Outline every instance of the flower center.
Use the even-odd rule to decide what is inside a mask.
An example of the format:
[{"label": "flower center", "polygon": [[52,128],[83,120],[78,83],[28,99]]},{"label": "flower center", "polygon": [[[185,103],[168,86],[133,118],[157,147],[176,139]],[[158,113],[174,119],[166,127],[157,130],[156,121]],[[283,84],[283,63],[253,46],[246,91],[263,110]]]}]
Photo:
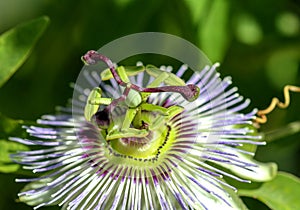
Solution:
[{"label": "flower center", "polygon": [[147,122],[142,122],[146,124],[138,128],[133,129],[147,130],[148,134],[144,137],[135,137],[121,138],[109,141],[108,143],[112,150],[117,154],[134,158],[141,159],[154,160],[158,158],[159,154],[167,149],[171,144],[173,138],[174,140],[175,131],[170,124],[168,117],[154,112],[142,112],[140,118],[143,119],[148,119]]}]

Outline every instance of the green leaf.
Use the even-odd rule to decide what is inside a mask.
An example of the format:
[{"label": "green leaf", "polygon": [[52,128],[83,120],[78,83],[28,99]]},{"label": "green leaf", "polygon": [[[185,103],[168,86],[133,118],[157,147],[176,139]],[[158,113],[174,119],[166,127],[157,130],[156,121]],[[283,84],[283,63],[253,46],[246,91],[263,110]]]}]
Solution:
[{"label": "green leaf", "polygon": [[259,188],[250,190],[248,189],[240,189],[238,192],[240,196],[245,196],[254,198],[259,200],[264,203],[269,207],[274,210],[292,210],[299,209],[300,205],[300,179],[291,174],[283,172],[279,172],[276,177],[272,180],[268,182],[263,183]]},{"label": "green leaf", "polygon": [[6,139],[11,136],[14,136],[25,137],[26,133],[22,128],[22,124],[25,123],[21,120],[17,120],[11,119],[7,117],[0,113],[0,138],[5,139]]},{"label": "green leaf", "polygon": [[228,36],[228,31],[229,1],[217,0],[213,1],[207,17],[202,19],[198,29],[199,42],[202,49],[210,59],[210,60],[214,62],[218,61],[222,61],[225,55],[228,44],[229,37]]},{"label": "green leaf", "polygon": [[21,144],[15,142],[11,142],[6,140],[1,140],[0,138],[0,172],[9,173],[17,171],[19,169],[19,165],[12,162],[10,156],[10,154],[16,153],[17,151],[21,151],[28,150],[28,147],[25,146]]},{"label": "green leaf", "polygon": [[202,1],[196,0],[185,0],[185,2],[189,9],[191,14],[193,23],[199,23],[199,22],[203,16],[207,15],[207,12],[205,11],[207,8],[208,3],[209,5],[209,1],[205,0],[200,0]]},{"label": "green leaf", "polygon": [[227,189],[227,193],[229,194],[232,199],[233,203],[234,201],[235,206],[232,206],[236,209],[243,210],[248,210],[247,206],[243,203],[242,199],[238,196],[236,192],[232,191],[231,189]]},{"label": "green leaf", "polygon": [[19,165],[12,162],[10,158],[10,155],[17,152],[17,151],[28,150],[28,147],[18,143],[5,140],[3,139],[7,139],[11,136],[15,136],[24,137],[27,135],[25,131],[22,127],[23,121],[21,120],[16,120],[6,117],[0,113],[0,172],[9,173],[17,171],[19,169]]},{"label": "green leaf", "polygon": [[29,55],[33,47],[37,41],[41,36],[45,30],[47,26],[49,21],[49,17],[40,17],[40,18],[33,20],[17,26],[14,28],[2,34],[0,37],[0,87],[13,75],[18,68],[22,65]]}]

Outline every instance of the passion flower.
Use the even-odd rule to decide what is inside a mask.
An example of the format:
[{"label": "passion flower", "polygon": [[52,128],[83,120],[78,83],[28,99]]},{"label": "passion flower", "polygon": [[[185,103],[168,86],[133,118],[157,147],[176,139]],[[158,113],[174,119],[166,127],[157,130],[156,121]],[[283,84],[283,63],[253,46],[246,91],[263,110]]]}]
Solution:
[{"label": "passion flower", "polygon": [[[103,59],[108,65],[111,73],[106,81],[93,71],[85,75],[90,84],[100,84],[98,88],[90,90],[75,85],[79,100],[73,100],[73,116],[71,107],[64,109],[65,114],[46,115],[37,121],[38,125],[25,127],[31,139],[12,138],[10,140],[38,147],[30,151],[23,151],[13,155],[13,159],[35,173],[42,174],[37,178],[27,178],[17,179],[17,182],[29,182],[18,196],[20,200],[36,208],[58,204],[64,209],[216,209],[241,209],[243,205],[236,194],[237,189],[222,178],[229,177],[241,182],[262,181],[270,179],[274,171],[267,170],[273,167],[263,165],[252,159],[254,153],[243,149],[243,145],[264,145],[252,126],[257,109],[245,114],[240,112],[249,105],[250,100],[244,100],[237,92],[237,87],[230,88],[232,78],[226,77],[222,80],[216,70],[219,65],[207,66],[199,72],[193,72],[185,82],[180,78],[189,71],[185,64],[173,75],[171,67],[157,69],[136,71],[132,73],[124,68],[123,72],[116,70],[110,60],[104,56],[102,58],[94,51],[82,57],[87,64],[93,64]],[[165,79],[159,80],[164,75]]]}]

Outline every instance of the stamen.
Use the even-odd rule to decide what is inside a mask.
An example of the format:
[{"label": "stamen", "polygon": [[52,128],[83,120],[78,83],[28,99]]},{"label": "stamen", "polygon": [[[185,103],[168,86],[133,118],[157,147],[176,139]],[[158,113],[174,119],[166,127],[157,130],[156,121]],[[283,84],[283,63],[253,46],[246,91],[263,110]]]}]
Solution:
[{"label": "stamen", "polygon": [[135,90],[139,92],[147,92],[151,93],[158,92],[173,92],[180,93],[186,100],[190,102],[196,100],[198,97],[200,93],[200,89],[196,85],[190,84],[186,86],[168,86],[153,88],[145,88],[132,84],[128,85],[128,83],[124,82],[118,74],[111,60],[107,57],[93,50],[89,50],[83,57],[82,55],[82,61],[87,65],[93,65],[97,63],[98,61],[102,61],[106,63],[110,70],[114,78],[118,83],[121,86],[130,88]]}]

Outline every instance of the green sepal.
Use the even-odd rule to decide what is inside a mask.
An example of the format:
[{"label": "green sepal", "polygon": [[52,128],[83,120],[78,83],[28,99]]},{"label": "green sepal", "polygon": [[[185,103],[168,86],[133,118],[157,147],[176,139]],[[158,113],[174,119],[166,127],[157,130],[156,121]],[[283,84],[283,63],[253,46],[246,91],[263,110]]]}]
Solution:
[{"label": "green sepal", "polygon": [[[255,165],[257,166],[246,167],[242,167],[234,165],[230,163],[223,163],[221,162],[215,163],[229,170],[235,174],[245,179],[257,182],[263,182],[271,180],[276,176],[277,172],[277,164],[272,162],[268,163],[262,163],[253,159],[253,157],[249,155],[238,153],[236,153],[238,160]],[[222,148],[221,150],[224,152],[230,153],[231,149]]]},{"label": "green sepal", "polygon": [[[247,134],[247,135],[256,136],[260,135],[257,130],[257,128],[256,128],[251,124],[243,124],[241,125],[235,125],[234,128],[246,128],[250,131]],[[253,153],[257,153],[256,152],[258,146],[254,144],[244,144],[240,146],[238,146],[238,148],[243,150],[246,151]],[[263,136],[262,134],[261,137],[263,138],[259,139],[256,140],[254,138],[252,141],[262,142],[264,141]]]}]

